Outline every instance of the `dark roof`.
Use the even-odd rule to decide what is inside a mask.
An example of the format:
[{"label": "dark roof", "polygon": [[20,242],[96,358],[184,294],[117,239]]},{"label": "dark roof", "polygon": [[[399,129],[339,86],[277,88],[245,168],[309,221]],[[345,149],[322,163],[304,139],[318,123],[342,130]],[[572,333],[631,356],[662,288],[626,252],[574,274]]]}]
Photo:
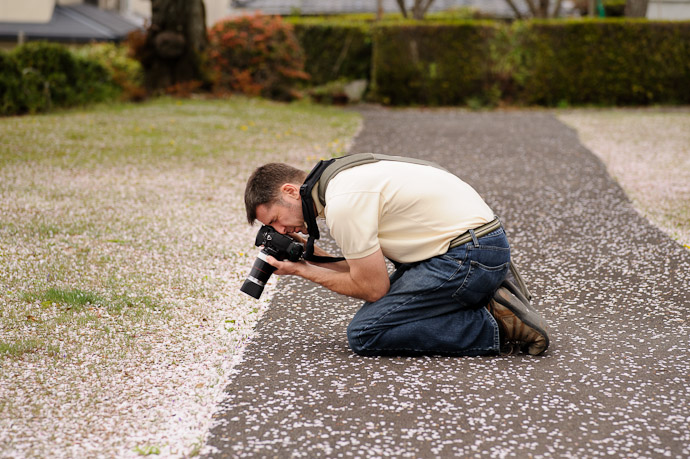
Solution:
[{"label": "dark roof", "polygon": [[20,33],[24,32],[24,40],[43,40],[67,42],[114,41],[120,41],[126,38],[128,33],[140,27],[117,13],[100,9],[91,5],[81,4],[68,6],[56,5],[51,20],[46,23],[0,22],[0,39],[16,41]]},{"label": "dark roof", "polygon": [[[233,0],[232,5],[235,10],[261,11],[266,14],[275,14],[284,15],[291,14],[297,11],[302,14],[308,15],[376,12],[377,2],[373,0]],[[502,17],[512,17],[514,14],[505,0],[435,0],[432,4],[429,11],[441,11],[454,8],[467,7],[474,8],[482,12]],[[398,12],[399,8],[395,0],[383,0],[383,7],[385,12]],[[412,1],[406,0],[406,5],[411,5]]]}]

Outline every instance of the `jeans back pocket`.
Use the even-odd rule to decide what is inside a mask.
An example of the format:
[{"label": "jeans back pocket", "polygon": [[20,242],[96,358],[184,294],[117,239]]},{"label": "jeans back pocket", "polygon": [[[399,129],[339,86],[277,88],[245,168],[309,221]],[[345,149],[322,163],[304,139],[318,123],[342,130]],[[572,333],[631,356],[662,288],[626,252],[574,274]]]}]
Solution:
[{"label": "jeans back pocket", "polygon": [[461,285],[453,294],[453,298],[463,306],[471,308],[485,306],[490,297],[504,279],[508,271],[510,263],[509,261],[496,266],[487,266],[476,261],[472,260],[469,264],[467,273]]}]

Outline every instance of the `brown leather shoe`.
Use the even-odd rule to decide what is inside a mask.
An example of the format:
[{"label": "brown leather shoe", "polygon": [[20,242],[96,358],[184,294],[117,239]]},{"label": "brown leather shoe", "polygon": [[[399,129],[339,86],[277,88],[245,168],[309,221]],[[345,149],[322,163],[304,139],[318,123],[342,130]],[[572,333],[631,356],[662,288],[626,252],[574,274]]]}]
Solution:
[{"label": "brown leather shoe", "polygon": [[538,355],[542,353],[548,348],[549,340],[545,321],[534,308],[524,303],[506,287],[500,286],[486,307],[498,323],[502,340],[506,344],[503,348],[510,344],[518,344],[523,350],[532,355]]}]

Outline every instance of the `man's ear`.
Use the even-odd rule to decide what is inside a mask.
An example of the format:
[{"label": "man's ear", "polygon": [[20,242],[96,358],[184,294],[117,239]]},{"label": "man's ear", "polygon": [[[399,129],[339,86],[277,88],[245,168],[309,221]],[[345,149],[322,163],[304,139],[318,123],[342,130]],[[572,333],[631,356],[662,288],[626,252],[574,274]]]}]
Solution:
[{"label": "man's ear", "polygon": [[300,194],[300,186],[290,183],[286,183],[281,186],[281,192],[286,195],[293,199],[301,199]]}]

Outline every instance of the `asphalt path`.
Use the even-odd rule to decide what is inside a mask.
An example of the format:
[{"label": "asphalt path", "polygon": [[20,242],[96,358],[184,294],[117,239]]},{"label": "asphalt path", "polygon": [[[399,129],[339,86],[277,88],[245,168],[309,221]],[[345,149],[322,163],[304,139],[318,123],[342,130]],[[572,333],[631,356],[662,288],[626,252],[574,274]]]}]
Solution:
[{"label": "asphalt path", "polygon": [[347,346],[346,329],[360,302],[330,292],[305,280],[281,277],[275,295],[226,390],[228,396],[217,415],[210,437],[211,457],[362,457],[439,458],[450,457],[690,457],[690,297],[690,252],[666,236],[635,211],[626,195],[607,173],[603,164],[579,142],[577,134],[546,111],[472,112],[453,110],[392,110],[367,107],[361,111],[366,122],[351,152],[373,152],[417,157],[436,161],[475,187],[504,222],[516,261],[550,327],[551,346],[543,356],[366,358],[354,355]]}]

